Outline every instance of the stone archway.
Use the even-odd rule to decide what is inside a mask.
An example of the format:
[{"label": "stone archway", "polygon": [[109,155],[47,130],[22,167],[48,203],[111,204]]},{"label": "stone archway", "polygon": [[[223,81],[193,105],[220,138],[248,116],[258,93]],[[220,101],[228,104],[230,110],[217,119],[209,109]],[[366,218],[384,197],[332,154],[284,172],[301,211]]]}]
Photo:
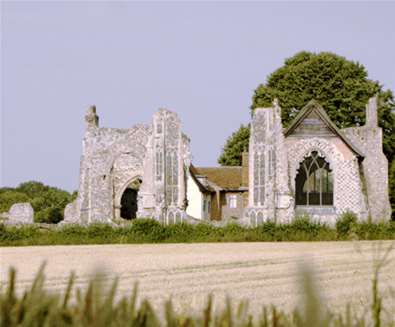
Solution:
[{"label": "stone archway", "polygon": [[138,208],[138,190],[131,188],[127,188],[124,192],[121,198],[121,203],[120,214],[121,218],[128,220],[135,219],[136,217],[137,212]]},{"label": "stone archway", "polygon": [[310,156],[305,158],[300,164],[295,180],[295,202],[296,206],[324,206],[333,205],[333,176],[325,157],[320,156],[317,151],[313,151]]},{"label": "stone archway", "polygon": [[135,177],[130,181],[124,184],[122,188],[123,191],[119,193],[115,200],[115,207],[116,211],[115,213],[115,217],[124,219],[129,220],[137,218],[138,207],[139,199],[139,192],[142,181],[141,177]]},{"label": "stone archway", "polygon": [[291,188],[295,196],[297,191],[296,180],[300,169],[300,165],[306,158],[311,157],[312,153],[315,152],[321,157],[325,159],[328,164],[328,168],[332,171],[333,186],[332,192],[334,193],[333,198],[333,205],[336,206],[338,200],[335,195],[337,193],[339,168],[345,160],[341,152],[337,149],[335,145],[324,139],[318,138],[312,138],[310,139],[304,139],[297,142],[288,150],[289,160],[289,174],[291,182]]},{"label": "stone archway", "polygon": [[331,200],[332,206],[337,215],[347,211],[352,211],[356,213],[361,213],[361,208],[365,208],[365,200],[364,200],[357,157],[350,152],[346,157],[342,151],[341,152],[335,142],[326,139],[313,137],[315,138],[300,139],[288,148],[289,174],[292,192],[295,194],[296,190],[296,178],[301,163],[315,151],[327,161],[329,170],[332,172],[332,180],[331,191],[333,200]]}]

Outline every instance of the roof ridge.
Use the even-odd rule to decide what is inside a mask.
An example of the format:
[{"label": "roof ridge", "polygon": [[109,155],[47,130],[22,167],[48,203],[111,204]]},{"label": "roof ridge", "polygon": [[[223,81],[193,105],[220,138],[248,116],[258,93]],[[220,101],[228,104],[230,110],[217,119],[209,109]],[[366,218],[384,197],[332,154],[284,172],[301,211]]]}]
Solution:
[{"label": "roof ridge", "polygon": [[325,110],[317,100],[312,99],[302,108],[298,114],[293,120],[290,125],[286,128],[284,132],[284,136],[286,137],[292,133],[300,124],[313,110],[317,110],[318,115],[323,122],[328,126],[330,130],[340,137],[349,147],[352,151],[362,158],[364,157],[362,153],[344,134],[329,117]]}]

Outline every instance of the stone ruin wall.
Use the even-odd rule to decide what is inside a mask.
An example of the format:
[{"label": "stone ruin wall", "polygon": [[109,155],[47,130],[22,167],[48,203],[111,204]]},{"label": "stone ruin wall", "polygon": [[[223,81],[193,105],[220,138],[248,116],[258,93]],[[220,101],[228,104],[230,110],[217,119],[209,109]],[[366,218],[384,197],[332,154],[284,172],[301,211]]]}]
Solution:
[{"label": "stone ruin wall", "polygon": [[377,127],[377,112],[372,99],[367,109],[367,126],[348,129],[342,131],[359,149],[363,149],[365,156],[361,167],[357,157],[339,137],[291,137],[284,138],[281,120],[281,111],[276,100],[271,108],[256,108],[252,119],[249,149],[249,199],[243,222],[254,226],[267,219],[273,219],[278,222],[289,222],[296,216],[294,199],[295,189],[295,179],[300,162],[313,151],[317,151],[321,156],[325,157],[334,173],[334,210],[330,212],[313,216],[314,219],[323,220],[333,224],[338,216],[347,211],[353,211],[361,220],[366,220],[371,216],[374,220],[391,217],[388,196],[388,182],[387,161],[382,151],[382,140],[381,129]]},{"label": "stone ruin wall", "polygon": [[333,203],[334,211],[326,213],[324,218],[317,215],[312,214],[314,220],[322,220],[334,224],[338,216],[345,212],[350,211],[354,212],[360,219],[367,219],[367,210],[362,190],[362,185],[358,161],[357,157],[349,150],[340,138],[336,137],[325,138],[317,137],[308,138],[288,137],[287,140],[289,171],[289,176],[292,193],[295,194],[295,181],[299,165],[306,157],[310,156],[313,151],[317,151],[321,157],[324,157],[333,173],[333,192],[334,196]]},{"label": "stone ruin wall", "polygon": [[294,210],[293,199],[290,192],[287,171],[288,163],[286,159],[286,151],[282,129],[281,116],[281,110],[276,99],[271,108],[258,108],[254,110],[251,126],[251,131],[249,145],[249,195],[248,206],[245,211],[244,223],[251,225],[257,225],[268,219],[284,223],[288,222],[292,219]]},{"label": "stone ruin wall", "polygon": [[[365,156],[361,166],[355,155],[343,142],[339,137],[326,138],[318,137],[303,138],[293,137],[284,137],[281,119],[281,110],[276,99],[270,108],[256,108],[252,119],[248,161],[249,167],[248,178],[249,182],[248,203],[240,223],[251,225],[255,225],[269,219],[284,223],[290,222],[295,216],[295,207],[294,198],[296,173],[300,162],[314,150],[327,159],[334,174],[334,213],[326,218],[333,222],[338,215],[349,210],[355,212],[362,220],[370,217],[374,220],[389,219],[391,211],[388,194],[388,162],[382,151],[382,130],[377,125],[377,99],[371,99],[367,107],[367,121],[365,126],[348,128],[341,131]],[[139,183],[137,217],[150,217],[166,223],[177,222],[187,218],[185,211],[187,203],[186,194],[186,173],[191,161],[189,139],[181,131],[181,124],[176,114],[164,109],[159,110],[155,115],[151,124],[138,124],[129,129],[100,128],[95,108],[91,107],[85,116],[86,128],[80,165],[80,176],[79,193],[77,199],[66,206],[64,223],[73,223],[112,222],[120,217],[121,198],[124,191],[130,184]],[[26,223],[33,222],[33,215],[26,207],[25,214],[18,214],[19,208],[16,213],[4,213],[1,218]]]},{"label": "stone ruin wall", "polygon": [[391,217],[391,210],[388,191],[388,161],[383,152],[383,142],[382,129],[378,127],[377,108],[377,98],[375,97],[370,99],[366,107],[366,121],[365,126],[348,128],[342,130],[348,139],[359,148],[365,157],[362,163],[363,183],[363,190],[367,200],[369,216],[373,221],[386,220]]},{"label": "stone ruin wall", "polygon": [[16,203],[11,206],[11,207],[8,212],[6,212],[0,213],[0,222],[5,224],[8,225],[14,225],[33,224],[34,222],[34,211],[30,203]]},{"label": "stone ruin wall", "polygon": [[138,195],[138,208],[137,217],[145,217],[165,221],[169,219],[178,220],[185,218],[184,204],[185,200],[185,183],[184,166],[190,163],[189,139],[181,133],[181,124],[176,114],[164,109],[159,110],[154,116],[153,123],[149,125],[136,125],[129,129],[99,128],[95,107],[91,107],[88,111],[86,117],[86,130],[83,142],[83,148],[80,166],[80,178],[79,193],[77,199],[65,208],[65,223],[78,223],[111,222],[115,219],[120,218],[121,198],[124,191],[129,185],[137,183],[139,188]]}]

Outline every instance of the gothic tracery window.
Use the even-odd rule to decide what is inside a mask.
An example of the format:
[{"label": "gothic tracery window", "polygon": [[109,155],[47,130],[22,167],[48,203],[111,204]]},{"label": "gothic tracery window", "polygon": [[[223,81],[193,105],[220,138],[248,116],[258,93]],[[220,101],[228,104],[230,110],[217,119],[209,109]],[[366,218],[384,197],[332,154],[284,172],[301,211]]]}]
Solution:
[{"label": "gothic tracery window", "polygon": [[296,201],[296,205],[322,206],[329,205],[333,205],[333,174],[329,167],[329,164],[324,157],[319,156],[318,151],[313,151],[310,156],[300,163],[299,169],[295,181]]},{"label": "gothic tracery window", "polygon": [[158,181],[162,180],[163,162],[163,154],[162,149],[158,146],[157,145],[156,156],[156,180]]},{"label": "gothic tracery window", "polygon": [[174,151],[169,151],[166,155],[166,199],[167,205],[176,205],[178,201],[178,168],[177,153]]},{"label": "gothic tracery window", "polygon": [[265,157],[263,153],[255,153],[254,156],[254,205],[262,205],[264,204],[265,196]]}]

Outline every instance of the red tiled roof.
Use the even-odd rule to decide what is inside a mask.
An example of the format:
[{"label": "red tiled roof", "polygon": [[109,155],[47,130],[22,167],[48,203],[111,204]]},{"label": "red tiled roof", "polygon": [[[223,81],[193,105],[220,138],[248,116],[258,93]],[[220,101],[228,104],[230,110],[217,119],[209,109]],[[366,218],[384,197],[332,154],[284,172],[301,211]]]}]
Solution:
[{"label": "red tiled roof", "polygon": [[213,183],[222,189],[227,190],[236,190],[242,187],[242,166],[209,167],[197,167],[191,166],[191,170],[193,174],[197,177],[203,176],[206,177],[209,182]]}]

